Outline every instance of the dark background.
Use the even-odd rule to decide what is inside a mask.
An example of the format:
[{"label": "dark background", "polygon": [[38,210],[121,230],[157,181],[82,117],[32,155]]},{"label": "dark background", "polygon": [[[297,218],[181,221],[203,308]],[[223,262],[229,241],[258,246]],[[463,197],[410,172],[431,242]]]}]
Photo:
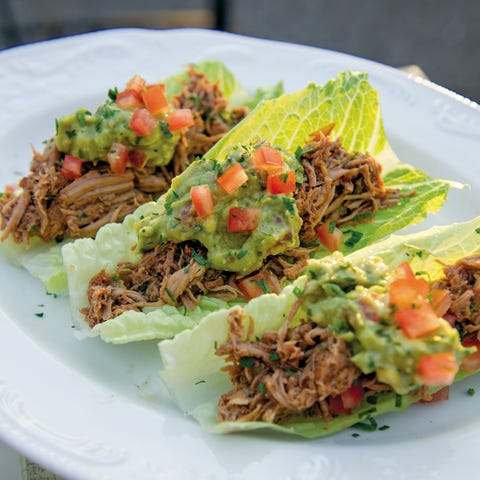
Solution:
[{"label": "dark background", "polygon": [[352,54],[397,67],[417,64],[431,80],[476,101],[480,101],[480,0],[262,0],[90,0],[0,0],[0,48],[68,35],[114,27],[176,28],[183,27],[215,28],[246,35],[311,45]]}]

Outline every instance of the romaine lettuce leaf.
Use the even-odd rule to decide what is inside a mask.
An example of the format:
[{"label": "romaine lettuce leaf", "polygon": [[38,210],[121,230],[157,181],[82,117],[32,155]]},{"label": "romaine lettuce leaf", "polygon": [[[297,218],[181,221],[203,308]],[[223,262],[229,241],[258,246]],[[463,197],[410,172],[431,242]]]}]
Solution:
[{"label": "romaine lettuce leaf", "polygon": [[[160,374],[171,394],[182,410],[196,419],[205,431],[220,433],[266,428],[307,437],[321,437],[335,432],[364,420],[370,416],[403,409],[416,400],[413,395],[398,396],[393,393],[380,396],[373,412],[371,404],[364,402],[352,411],[352,415],[340,416],[329,422],[318,420],[298,418],[281,426],[262,422],[238,423],[232,422],[218,423],[216,419],[216,407],[218,399],[232,387],[228,375],[219,370],[225,365],[223,359],[214,354],[215,348],[227,339],[227,309],[207,315],[193,330],[183,331],[173,339],[160,342],[159,348],[164,368]],[[435,227],[421,233],[406,235],[398,235],[347,256],[347,260],[360,263],[371,256],[378,256],[391,268],[408,259],[415,271],[427,271],[431,280],[441,276],[442,262],[451,263],[464,256],[480,252],[480,216],[471,221],[444,227]],[[279,295],[269,294],[250,301],[244,308],[255,320],[254,336],[267,331],[278,330],[283,322],[284,316],[296,300],[295,288],[302,289],[308,277],[302,275],[291,285],[286,287]],[[311,260],[319,263],[323,260]]]},{"label": "romaine lettuce leaf", "polygon": [[9,261],[16,266],[25,268],[32,275],[40,279],[44,284],[47,292],[54,295],[65,295],[68,293],[67,280],[67,273],[64,266],[61,250],[64,243],[58,243],[48,244],[37,238],[32,239],[29,247],[15,243],[10,236],[5,241],[0,243],[0,249]]},{"label": "romaine lettuce leaf", "polygon": [[[220,163],[235,147],[253,142],[260,138],[283,148],[293,154],[299,146],[303,146],[309,140],[309,134],[330,123],[336,123],[332,136],[341,136],[343,145],[351,151],[369,151],[382,164],[385,184],[409,192],[415,191],[416,195],[403,197],[397,206],[381,211],[371,222],[355,227],[356,235],[348,227],[345,232],[347,240],[344,251],[348,253],[385,237],[395,231],[423,219],[428,213],[437,211],[445,199],[452,182],[434,179],[407,164],[400,162],[387,141],[380,112],[379,94],[369,84],[366,73],[344,72],[323,86],[312,84],[300,91],[262,102],[242,121],[205,154],[205,158],[217,159]],[[67,267],[71,293],[71,305],[74,317],[79,317],[78,311],[86,306],[86,292],[90,278],[102,268],[91,264],[102,255],[83,252],[83,243],[63,248],[64,263]],[[139,340],[141,336],[134,330],[140,321],[126,320],[126,313],[95,327],[95,333],[110,342],[117,343],[129,341],[129,335],[125,333],[129,324],[132,339]],[[102,242],[118,242],[108,227],[95,241],[88,242],[89,252],[103,249]],[[136,240],[131,234],[125,237],[132,242],[122,249],[135,249]],[[148,330],[146,321],[141,324],[149,332],[146,337],[151,338],[152,329]],[[182,176],[188,174],[188,170],[176,177],[176,182],[181,182]],[[158,206],[158,214],[162,213],[162,199]],[[115,331],[123,332],[119,337],[114,336]],[[112,258],[109,265],[115,265],[116,259]],[[124,227],[117,226],[115,233]],[[118,327],[109,326],[118,323]]]}]

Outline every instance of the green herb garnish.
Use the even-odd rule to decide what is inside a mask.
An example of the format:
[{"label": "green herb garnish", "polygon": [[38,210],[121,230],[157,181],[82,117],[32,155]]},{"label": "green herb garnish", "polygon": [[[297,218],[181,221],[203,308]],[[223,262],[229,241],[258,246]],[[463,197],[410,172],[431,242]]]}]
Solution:
[{"label": "green herb garnish", "polygon": [[243,357],[239,359],[239,365],[244,368],[253,368],[255,364],[255,359],[252,357]]}]

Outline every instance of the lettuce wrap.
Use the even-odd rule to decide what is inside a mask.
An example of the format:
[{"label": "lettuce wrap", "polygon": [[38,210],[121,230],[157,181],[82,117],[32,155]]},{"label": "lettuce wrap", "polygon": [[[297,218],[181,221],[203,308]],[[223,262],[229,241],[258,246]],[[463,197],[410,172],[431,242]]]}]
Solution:
[{"label": "lettuce wrap", "polygon": [[[376,429],[375,417],[386,412],[401,411],[419,399],[419,383],[408,386],[398,381],[399,376],[397,370],[414,358],[416,349],[411,344],[405,351],[401,345],[407,337],[402,334],[402,339],[393,335],[398,325],[390,332],[388,323],[382,331],[381,322],[365,320],[365,324],[374,325],[374,329],[360,327],[353,331],[341,328],[342,309],[331,312],[327,319],[319,317],[317,322],[348,339],[348,335],[354,335],[357,342],[352,359],[367,374],[373,369],[378,378],[392,386],[391,390],[363,397],[361,402],[346,412],[340,412],[328,421],[316,418],[292,417],[281,425],[262,421],[232,421],[218,422],[217,417],[217,405],[221,396],[231,389],[232,384],[225,368],[225,359],[214,353],[227,339],[228,326],[227,318],[237,307],[208,314],[194,329],[182,332],[173,339],[160,342],[159,346],[163,367],[160,375],[180,409],[197,420],[205,432],[222,433],[265,429],[269,429],[310,438],[326,436],[353,425],[366,429]],[[318,286],[319,275],[331,271],[332,265],[340,265],[339,270],[331,275],[323,288],[341,285],[347,274],[352,275],[356,269],[375,264],[380,276],[371,283],[377,284],[377,294],[382,294],[381,279],[386,273],[378,264],[386,266],[388,272],[392,272],[407,260],[417,276],[431,283],[442,277],[443,265],[455,263],[460,259],[479,253],[480,217],[468,222],[433,228],[423,232],[407,235],[395,235],[372,246],[361,249],[344,257],[337,253],[320,260],[312,260],[305,274],[288,286],[278,295],[270,294],[251,300],[244,308],[245,315],[253,317],[254,329],[249,331],[249,336],[259,342],[264,332],[278,332],[301,293]],[[455,354],[457,364],[475,357],[474,367],[458,371],[456,378],[461,379],[479,368],[478,354],[461,346],[457,329],[465,333],[462,328],[450,326],[446,321],[438,320],[443,325],[432,334],[424,334],[407,342],[420,342],[425,354],[437,352],[448,343]],[[300,307],[290,319],[292,324],[298,323],[298,319],[315,313],[314,302]],[[394,347],[384,356],[383,344],[390,338],[396,338],[400,347]],[[356,284],[368,287],[366,278],[358,277]],[[429,388],[429,395],[443,387],[438,385]],[[479,257],[474,257],[477,267]],[[412,379],[411,372],[406,377]]]},{"label": "lettuce wrap", "polygon": [[[332,136],[341,137],[343,146],[351,151],[369,151],[382,166],[382,178],[386,187],[397,189],[403,194],[396,204],[381,210],[367,223],[361,223],[352,228],[342,228],[346,239],[342,251],[347,254],[376,241],[399,229],[422,220],[428,213],[437,211],[444,201],[452,182],[433,178],[398,159],[389,144],[384,131],[378,94],[369,83],[365,73],[344,72],[323,86],[312,84],[300,91],[262,102],[246,118],[219,141],[202,159],[195,162],[181,175],[175,179],[171,189],[156,202],[142,206],[121,224],[107,225],[100,230],[95,240],[81,239],[63,247],[62,252],[67,272],[73,322],[79,334],[91,336],[100,335],[106,342],[119,343],[156,338],[168,338],[185,329],[185,320],[192,318],[192,312],[180,306],[172,317],[172,306],[158,306],[137,311],[130,310],[90,328],[84,320],[84,313],[89,304],[87,294],[90,280],[101,271],[114,275],[117,265],[124,262],[137,263],[143,257],[138,248],[138,230],[144,223],[146,217],[165,217],[181,191],[185,190],[184,197],[189,198],[187,178],[191,178],[207,161],[217,166],[226,162],[232,152],[259,139],[277,147],[293,157],[299,146],[304,145],[310,134],[328,125],[334,125]],[[194,309],[194,316],[203,311],[205,298]],[[314,254],[321,257],[329,252],[321,248]],[[291,197],[287,197],[284,210],[291,206]],[[215,300],[216,305],[225,305],[225,301]]]},{"label": "lettuce wrap", "polygon": [[[188,133],[176,131],[168,132],[166,119],[161,118],[159,127],[146,136],[137,136],[130,123],[134,111],[129,102],[138,101],[139,95],[129,95],[140,76],[136,76],[130,81],[125,90],[120,93],[116,87],[109,91],[109,98],[92,114],[83,108],[56,121],[56,134],[47,144],[43,154],[34,151],[34,164],[41,162],[35,174],[41,179],[48,176],[49,187],[46,193],[34,193],[23,217],[19,219],[17,210],[22,206],[23,199],[12,205],[9,199],[22,198],[23,189],[4,194],[2,202],[2,223],[5,237],[1,247],[8,259],[27,270],[42,281],[50,294],[67,294],[67,278],[61,255],[61,247],[70,240],[68,230],[76,221],[74,237],[93,237],[99,221],[93,221],[93,230],[86,222],[86,217],[108,210],[101,204],[91,206],[86,200],[89,190],[103,186],[90,184],[86,187],[87,193],[76,193],[74,189],[81,190],[80,186],[64,185],[63,175],[75,174],[75,159],[81,158],[83,170],[85,165],[108,160],[111,170],[105,195],[112,195],[111,186],[117,184],[112,174],[121,176],[131,170],[145,171],[144,177],[134,177],[133,185],[139,190],[133,200],[129,197],[122,206],[122,199],[126,194],[122,182],[118,181],[120,189],[112,194],[119,199],[112,209],[110,221],[122,221],[125,212],[133,211],[140,203],[156,198],[169,187],[170,178],[185,167],[175,164],[168,170],[162,170],[165,164],[173,163],[172,158],[180,157],[178,144],[188,140]],[[190,65],[189,69],[176,74],[164,80],[166,98],[175,109],[184,108],[183,103],[190,101],[189,97],[197,96],[193,110],[202,120],[195,116],[196,128],[211,120],[203,118],[209,115],[213,118],[218,114],[222,119],[215,128],[227,129],[238,121],[232,112],[246,112],[263,98],[273,98],[284,92],[282,82],[249,94],[222,62],[209,60]],[[48,234],[50,226],[44,230],[46,213],[57,197],[67,196],[66,191],[76,202],[79,197],[81,203],[77,206],[59,207],[68,214],[66,234],[59,227]],[[113,145],[120,145],[129,148],[127,170],[123,171],[121,154],[109,156]],[[205,114],[202,109],[215,93],[215,103],[221,111]],[[28,228],[28,240],[16,238],[16,230],[10,226],[12,221],[17,223],[18,228]],[[39,203],[41,223],[36,222],[24,227],[21,222],[33,221],[32,212],[35,208],[35,202]],[[63,165],[60,179],[54,177],[50,169],[50,162],[55,164],[59,162]],[[201,97],[206,82],[217,85],[207,99]],[[36,181],[27,177],[21,182],[28,187]],[[205,137],[204,141],[210,146],[222,135],[215,133],[217,138],[211,141]],[[90,176],[97,167],[93,165],[85,176]],[[62,190],[53,191],[53,186],[59,183]],[[187,96],[184,91],[187,85],[192,90]],[[192,159],[199,153],[195,151],[188,156]],[[52,219],[58,218],[59,214],[52,211]],[[106,174],[105,169],[100,162],[98,166]],[[57,152],[62,156],[58,161]]]}]

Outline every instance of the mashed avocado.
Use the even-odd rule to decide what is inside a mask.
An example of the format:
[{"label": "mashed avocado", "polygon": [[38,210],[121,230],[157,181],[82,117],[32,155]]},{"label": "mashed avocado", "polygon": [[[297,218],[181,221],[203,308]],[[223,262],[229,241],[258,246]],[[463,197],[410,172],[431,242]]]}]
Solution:
[{"label": "mashed avocado", "polygon": [[[200,159],[191,164],[187,170],[173,180],[171,188],[164,197],[164,214],[150,215],[141,221],[137,228],[139,239],[139,250],[144,251],[154,248],[158,243],[169,241],[180,242],[188,240],[198,240],[208,249],[208,257],[204,260],[212,268],[246,274],[260,268],[267,256],[282,253],[286,250],[299,245],[299,231],[302,223],[292,194],[269,194],[265,187],[265,180],[252,163],[251,155],[256,146],[236,148],[224,161],[220,162],[214,159]],[[229,232],[227,227],[230,208],[254,208],[259,210],[259,222],[257,228],[249,232]],[[195,213],[190,193],[191,186],[208,184],[215,204],[214,212],[200,219]],[[216,179],[234,163],[240,163],[247,174],[249,180],[232,194],[227,194],[217,183]],[[303,181],[303,170],[296,159],[282,152],[284,163],[295,172],[297,182]]]},{"label": "mashed avocado", "polygon": [[112,143],[116,142],[141,151],[147,155],[147,165],[157,166],[169,163],[173,156],[174,151],[179,139],[179,134],[169,132],[165,122],[161,121],[158,127],[149,135],[142,137],[137,136],[134,131],[130,128],[129,124],[133,111],[119,108],[113,100],[107,100],[92,114],[85,109],[81,109],[70,115],[58,119],[56,142],[58,150],[64,153],[79,157],[88,162],[93,162],[105,159]]},{"label": "mashed avocado", "polygon": [[438,328],[430,334],[414,339],[406,337],[394,317],[392,306],[388,303],[388,283],[393,279],[385,264],[378,259],[371,258],[358,267],[346,261],[342,255],[332,255],[332,260],[311,264],[307,273],[310,278],[306,285],[304,292],[306,298],[303,304],[304,312],[308,318],[322,326],[331,328],[351,344],[353,352],[352,361],[366,374],[376,372],[378,380],[389,385],[399,394],[405,394],[423,385],[417,373],[418,360],[423,356],[437,353],[454,351],[458,364],[465,353],[457,331],[442,319]]}]

